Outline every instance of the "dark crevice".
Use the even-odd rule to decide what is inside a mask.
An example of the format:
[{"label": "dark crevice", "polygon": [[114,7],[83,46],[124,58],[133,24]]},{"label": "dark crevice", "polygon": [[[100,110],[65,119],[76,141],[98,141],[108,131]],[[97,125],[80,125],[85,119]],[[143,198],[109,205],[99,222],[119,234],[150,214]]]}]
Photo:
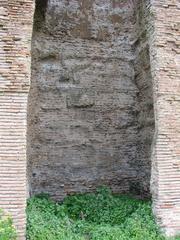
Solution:
[{"label": "dark crevice", "polygon": [[36,0],[36,4],[34,18],[34,30],[36,30],[36,31],[41,29],[44,25],[46,13],[47,8],[48,4],[48,0]]}]

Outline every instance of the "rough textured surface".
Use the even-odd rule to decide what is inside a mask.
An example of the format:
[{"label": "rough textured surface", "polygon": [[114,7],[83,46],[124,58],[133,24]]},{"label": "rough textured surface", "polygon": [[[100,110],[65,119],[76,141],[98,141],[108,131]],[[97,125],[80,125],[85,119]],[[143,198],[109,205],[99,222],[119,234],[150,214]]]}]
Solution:
[{"label": "rough textured surface", "polygon": [[153,21],[150,21],[150,42],[151,62],[154,90],[154,95],[155,115],[156,125],[154,141],[154,145],[152,159],[152,183],[151,187],[154,205],[154,211],[158,221],[165,231],[166,235],[174,235],[180,232],[180,91],[179,93],[180,85],[180,60],[179,56],[180,34],[180,4],[178,0],[154,0],[152,4],[151,13]]},{"label": "rough textured surface", "polygon": [[25,217],[26,195],[26,120],[27,100],[30,78],[30,45],[32,28],[33,10],[33,3],[31,0],[27,1],[14,0],[8,1],[1,0],[0,3],[0,208],[4,209],[6,213],[12,215],[19,234],[19,239],[25,239]]},{"label": "rough textured surface", "polygon": [[147,1],[142,0],[136,1],[135,10],[136,15],[135,36],[134,46],[135,52],[135,57],[134,66],[135,76],[134,80],[136,85],[138,89],[137,98],[137,103],[136,103],[138,107],[137,116],[135,116],[135,120],[137,120],[138,127],[137,130],[138,133],[137,138],[137,151],[136,160],[134,166],[137,171],[139,187],[143,195],[149,196],[150,192],[149,185],[151,173],[151,149],[152,141],[154,134],[154,118],[153,95],[153,91],[151,70],[149,49],[148,32],[148,12],[146,8],[147,6]]},{"label": "rough textured surface", "polygon": [[[150,165],[150,148],[154,125],[152,100],[154,95],[155,129],[152,156],[152,167],[151,190],[153,198],[154,210],[157,220],[167,235],[174,235],[180,232],[180,205],[179,201],[180,191],[180,173],[179,169],[180,155],[180,125],[179,66],[180,6],[178,0],[132,0],[126,1],[112,0],[50,1],[36,0],[42,11],[37,11],[35,15],[34,34],[32,42],[33,50],[32,84],[29,97],[28,116],[28,150],[29,162],[28,169],[30,192],[36,193],[42,191],[46,191],[56,198],[61,198],[68,193],[93,190],[95,186],[103,184],[110,185],[115,192],[127,191],[147,195],[149,191]],[[30,62],[30,45],[32,22],[33,4],[32,0],[0,0],[0,11],[0,169],[0,207],[13,214],[14,220],[19,232],[19,239],[25,239],[26,170],[26,131],[27,95],[29,88]],[[153,81],[153,93],[152,95],[151,77]]]},{"label": "rough textured surface", "polygon": [[149,194],[150,172],[150,145],[152,141],[153,128],[146,121],[149,115],[153,123],[152,98],[152,88],[147,40],[146,36],[142,36],[143,26],[139,26],[139,15],[141,4],[130,1],[87,1],[73,0],[68,3],[64,1],[49,1],[45,9],[38,0],[35,16],[34,32],[32,42],[32,81],[29,99],[29,127],[28,131],[29,149],[29,165],[30,189],[31,193],[47,192],[57,199],[61,199],[67,194],[74,192],[91,191],[97,186],[105,184],[110,186],[115,192],[130,192],[143,195]]}]

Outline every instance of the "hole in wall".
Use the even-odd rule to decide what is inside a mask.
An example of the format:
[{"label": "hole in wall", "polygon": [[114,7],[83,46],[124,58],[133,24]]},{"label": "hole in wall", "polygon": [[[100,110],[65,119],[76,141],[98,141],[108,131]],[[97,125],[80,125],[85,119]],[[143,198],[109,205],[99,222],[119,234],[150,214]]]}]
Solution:
[{"label": "hole in wall", "polygon": [[45,17],[48,4],[48,0],[36,0],[35,2],[35,6],[34,21],[34,26],[33,24],[34,31],[37,31],[41,29],[44,25],[45,21]]}]

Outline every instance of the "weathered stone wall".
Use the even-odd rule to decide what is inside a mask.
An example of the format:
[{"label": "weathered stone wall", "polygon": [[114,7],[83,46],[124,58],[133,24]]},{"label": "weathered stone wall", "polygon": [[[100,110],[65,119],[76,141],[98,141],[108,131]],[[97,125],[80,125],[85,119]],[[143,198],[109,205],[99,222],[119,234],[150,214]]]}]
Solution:
[{"label": "weathered stone wall", "polygon": [[64,1],[48,1],[48,5],[43,1],[38,0],[35,16],[34,31],[32,42],[32,80],[29,98],[29,117],[28,142],[30,193],[48,192],[57,199],[61,199],[64,195],[74,192],[90,191],[99,185],[108,185],[116,192],[131,192],[142,196],[149,195],[150,173],[150,157],[153,128],[152,86],[147,38],[144,33],[145,27],[143,20],[143,4],[138,1],[85,1],[75,0],[68,3]]},{"label": "weathered stone wall", "polygon": [[136,100],[137,96],[137,89],[134,82],[133,50],[131,45],[134,22],[133,14],[134,10],[128,1],[114,2],[109,0],[99,1],[79,1],[75,0],[68,3],[64,1],[48,1],[44,22],[38,27],[39,22],[35,20],[35,26],[32,44],[32,82],[29,100],[29,154],[30,186],[32,193],[47,192],[57,198],[61,198],[68,193],[93,190],[96,186],[105,184],[110,186],[116,192],[129,192],[129,183],[136,179],[137,175],[131,164],[134,160],[136,154],[137,124],[134,120],[137,110]]},{"label": "weathered stone wall", "polygon": [[[180,101],[179,90],[180,64],[179,60],[180,6],[178,0],[129,1],[82,1],[57,1],[49,0],[49,6],[45,0],[37,2],[42,8],[43,12],[35,12],[39,17],[35,27],[32,44],[33,48],[32,85],[29,97],[28,116],[28,150],[29,162],[28,167],[30,191],[34,193],[45,191],[57,198],[61,198],[67,193],[78,191],[88,191],[101,184],[106,184],[112,187],[114,191],[133,191],[137,193],[148,193],[149,178],[150,148],[153,131],[152,91],[151,78],[153,82],[153,87],[155,122],[155,130],[152,160],[152,167],[151,190],[153,198],[154,212],[159,223],[168,235],[174,235],[180,232],[180,206],[179,202],[180,190],[180,173],[179,169],[180,155],[180,119]],[[29,88],[30,64],[30,47],[33,7],[33,0],[1,0],[0,11],[0,206],[12,214],[19,233],[19,239],[25,239],[26,170],[26,128],[27,96]]]},{"label": "weathered stone wall", "polygon": [[25,221],[26,191],[26,120],[27,100],[30,78],[30,45],[32,28],[33,12],[33,1],[11,0],[12,1],[2,0],[0,2],[0,208],[3,208],[7,214],[12,214],[14,221],[19,233],[19,239],[25,239]]}]

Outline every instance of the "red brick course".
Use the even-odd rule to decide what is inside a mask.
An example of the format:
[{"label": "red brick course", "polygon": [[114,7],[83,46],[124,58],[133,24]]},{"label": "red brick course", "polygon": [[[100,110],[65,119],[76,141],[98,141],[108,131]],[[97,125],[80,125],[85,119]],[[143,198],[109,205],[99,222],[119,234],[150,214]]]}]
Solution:
[{"label": "red brick course", "polygon": [[[180,4],[178,0],[151,0],[151,6],[147,4],[151,14],[149,33],[149,38],[154,95],[154,100],[156,127],[152,152],[152,174],[151,187],[153,199],[154,212],[160,225],[164,230],[167,235],[174,235],[180,232],[180,59],[179,55],[180,33]],[[8,212],[12,214],[19,233],[19,239],[25,239],[25,216],[26,194],[26,124],[27,102],[30,80],[30,49],[34,4],[33,0],[0,0],[0,206]]]},{"label": "red brick course", "polygon": [[12,215],[19,234],[18,239],[25,239],[25,226],[26,218],[25,214],[26,198],[26,128],[27,100],[30,82],[30,49],[31,43],[32,23],[34,7],[33,0],[1,0],[0,3],[0,207],[4,209],[6,213]]},{"label": "red brick course", "polygon": [[151,186],[154,208],[154,212],[160,225],[168,236],[180,233],[180,90],[180,60],[179,55],[180,33],[180,5],[178,0],[154,0],[151,7],[152,21],[153,29],[150,33],[151,61],[151,66],[153,75],[154,93],[155,118],[156,122],[156,131],[154,139],[154,145],[152,157],[152,177]]}]

